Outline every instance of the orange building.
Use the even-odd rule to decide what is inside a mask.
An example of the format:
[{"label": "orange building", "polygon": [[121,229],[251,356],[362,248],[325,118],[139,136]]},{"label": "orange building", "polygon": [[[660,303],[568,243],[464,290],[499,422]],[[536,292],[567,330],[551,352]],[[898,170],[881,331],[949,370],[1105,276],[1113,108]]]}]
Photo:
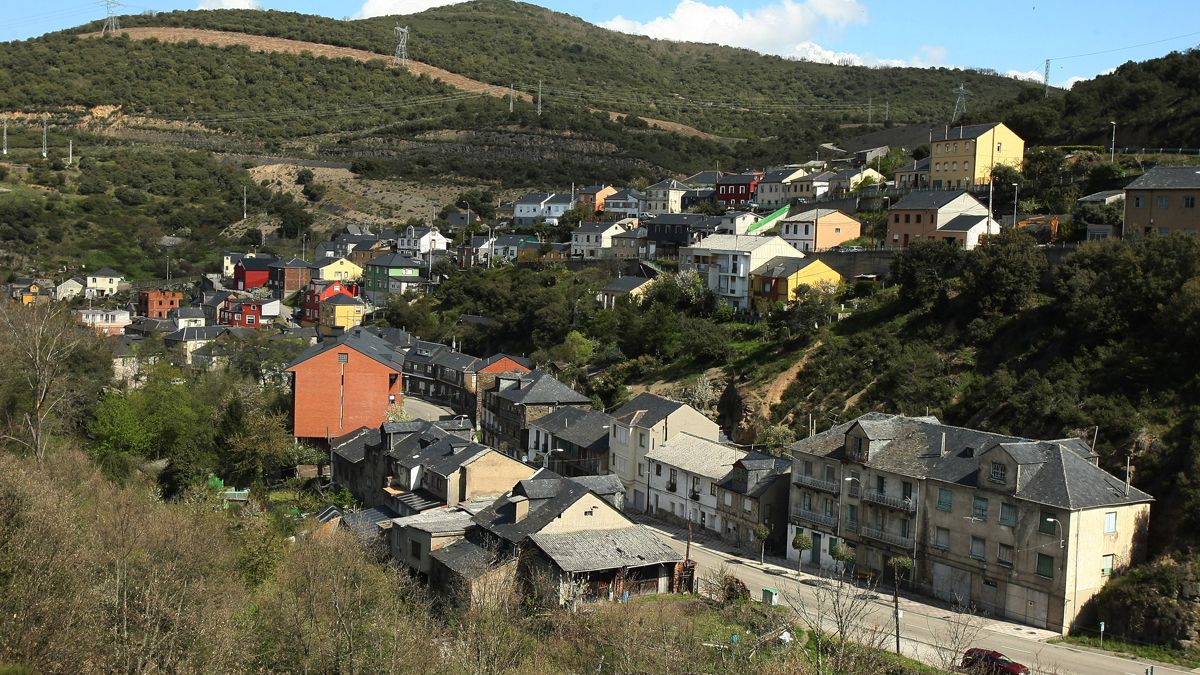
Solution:
[{"label": "orange building", "polygon": [[325,439],[335,438],[363,427],[377,428],[385,421],[388,406],[402,401],[402,356],[386,341],[365,330],[354,329],[333,340],[323,341],[301,354],[287,369],[293,376],[293,435],[298,438]]},{"label": "orange building", "polygon": [[186,295],[179,291],[158,290],[140,291],[138,297],[138,315],[152,318],[163,319],[167,318],[170,311],[181,307]]}]

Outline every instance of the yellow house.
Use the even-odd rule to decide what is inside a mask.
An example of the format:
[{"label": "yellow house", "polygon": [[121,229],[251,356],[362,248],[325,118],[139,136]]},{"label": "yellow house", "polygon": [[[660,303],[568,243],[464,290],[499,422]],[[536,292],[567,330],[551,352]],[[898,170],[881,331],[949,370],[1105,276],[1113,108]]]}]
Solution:
[{"label": "yellow house", "polygon": [[751,272],[750,279],[751,304],[760,311],[765,311],[777,302],[788,303],[795,301],[795,292],[800,286],[821,287],[835,287],[844,282],[843,276],[823,262],[814,258],[777,257]]},{"label": "yellow house", "polygon": [[335,335],[362,324],[365,314],[365,303],[359,298],[338,294],[320,303],[319,308],[319,332],[323,335]]},{"label": "yellow house", "polygon": [[990,181],[992,168],[999,165],[1006,165],[1020,170],[1023,161],[1024,141],[1001,122],[951,127],[940,136],[934,135],[931,141],[929,180],[933,189],[949,189],[968,188],[973,185],[986,184]]},{"label": "yellow house", "polygon": [[362,267],[345,258],[330,258],[319,260],[315,263],[317,270],[316,278],[324,280],[358,281],[362,278],[364,271]]}]

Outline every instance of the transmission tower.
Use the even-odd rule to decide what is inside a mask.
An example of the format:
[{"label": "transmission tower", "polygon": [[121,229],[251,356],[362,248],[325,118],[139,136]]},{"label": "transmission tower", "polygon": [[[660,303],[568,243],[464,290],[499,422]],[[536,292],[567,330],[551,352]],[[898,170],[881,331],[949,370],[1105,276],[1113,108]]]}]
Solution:
[{"label": "transmission tower", "polygon": [[107,14],[105,22],[102,27],[101,36],[108,35],[115,35],[120,28],[119,19],[117,14],[117,10],[119,6],[119,0],[105,0]]},{"label": "transmission tower", "polygon": [[957,97],[955,106],[950,123],[954,123],[958,118],[966,113],[966,98],[969,94],[962,82],[953,90]]},{"label": "transmission tower", "polygon": [[405,65],[408,59],[407,54],[407,45],[410,31],[408,27],[404,27],[396,26],[394,31],[397,41],[397,45],[393,61],[393,65],[398,66]]}]

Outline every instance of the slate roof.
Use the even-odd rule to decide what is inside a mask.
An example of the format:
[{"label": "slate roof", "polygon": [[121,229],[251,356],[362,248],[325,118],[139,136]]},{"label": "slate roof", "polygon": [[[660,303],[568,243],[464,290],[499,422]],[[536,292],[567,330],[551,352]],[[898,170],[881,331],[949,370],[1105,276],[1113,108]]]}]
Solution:
[{"label": "slate roof", "polygon": [[366,303],[357,297],[350,296],[340,293],[338,293],[323,301],[319,304],[328,305],[352,305],[365,306]]},{"label": "slate roof", "polygon": [[529,539],[564,572],[577,573],[678,562],[683,556],[668,545],[651,530],[643,525],[611,530],[593,530],[554,534],[532,534]]},{"label": "slate roof", "polygon": [[612,239],[645,239],[648,235],[646,227],[637,227],[620,233],[614,234]]},{"label": "slate roof", "polygon": [[114,358],[123,357],[127,354],[132,347],[143,342],[145,338],[140,335],[126,335],[117,335],[113,345],[113,354]]},{"label": "slate roof", "polygon": [[654,190],[669,190],[686,191],[688,186],[673,179],[666,179],[646,188],[647,191]]},{"label": "slate roof", "polygon": [[695,245],[695,249],[749,252],[780,238],[777,237],[750,236],[726,234],[714,234],[703,239]]},{"label": "slate roof", "polygon": [[452,350],[447,349],[436,354],[433,359],[433,363],[440,366],[454,370],[466,372],[478,359],[473,356]]},{"label": "slate roof", "polygon": [[380,524],[389,522],[398,515],[390,508],[386,506],[375,507],[352,512],[344,513],[341,520],[342,525],[347,526],[357,537],[368,543],[381,534]]},{"label": "slate roof", "polygon": [[750,452],[737,462],[748,471],[748,479],[753,481],[742,488],[732,476],[727,478],[719,484],[724,489],[737,492],[755,498],[760,497],[772,487],[776,481],[784,479],[791,466],[791,460],[755,452]]},{"label": "slate roof", "polygon": [[608,451],[608,428],[613,420],[610,416],[602,412],[568,407],[564,407],[540,418],[529,425],[547,431],[556,437],[581,448],[597,451]]},{"label": "slate roof", "polygon": [[536,370],[521,376],[518,384],[497,392],[497,396],[518,404],[528,405],[589,403],[591,399],[577,392],[554,378],[544,371]]},{"label": "slate roof", "polygon": [[309,348],[303,352],[288,366],[289,370],[310,359],[329,350],[344,346],[352,349],[367,357],[372,359],[383,365],[400,371],[404,357],[395,351],[393,345],[375,334],[366,330],[356,328],[346,332],[332,340],[327,339]]},{"label": "slate roof", "polygon": [[473,525],[472,515],[462,510],[449,508],[427,510],[411,516],[396,518],[392,521],[394,527],[409,527],[434,534],[451,534],[464,531]]},{"label": "slate roof", "polygon": [[1126,186],[1125,190],[1160,189],[1200,189],[1200,167],[1194,166],[1155,166]]},{"label": "slate roof", "polygon": [[421,268],[423,263],[410,257],[397,253],[387,253],[372,259],[366,263],[369,266],[373,266],[391,268]]},{"label": "slate roof", "polygon": [[724,175],[719,179],[718,184],[723,185],[748,185],[760,180],[760,176],[752,173],[747,174],[738,174]]},{"label": "slate roof", "polygon": [[238,261],[237,265],[248,271],[269,271],[271,266],[276,260],[270,257],[247,257]]},{"label": "slate roof", "polygon": [[202,308],[198,307],[180,307],[171,310],[167,315],[173,318],[184,319],[198,319],[206,318]]},{"label": "slate roof", "polygon": [[980,136],[997,126],[999,123],[989,123],[951,127],[948,132],[944,131],[941,138],[934,138],[935,141],[944,140],[972,139]]},{"label": "slate roof", "polygon": [[915,210],[940,209],[967,192],[959,190],[927,190],[923,191],[913,191],[892,205],[890,210]]},{"label": "slate roof", "polygon": [[[510,494],[496,500],[493,504],[476,515],[475,522],[493,534],[512,543],[520,543],[530,535],[541,530],[582,497],[590,492],[588,488],[571,480],[560,478],[546,479],[530,479],[519,481]],[[528,514],[518,522],[514,522],[514,502],[524,496],[528,501]]]},{"label": "slate roof", "polygon": [[533,204],[540,205],[552,195],[540,192],[532,192],[523,196],[514,203],[516,205],[528,205]]},{"label": "slate roof", "polygon": [[495,554],[481,547],[470,541],[464,539],[432,552],[431,557],[452,571],[466,578],[473,578],[487,571],[496,558]]},{"label": "slate roof", "polygon": [[358,463],[365,458],[366,446],[377,445],[381,439],[380,431],[376,428],[362,427],[358,429],[333,440],[331,447],[333,453],[352,463]]},{"label": "slate roof", "polygon": [[215,339],[226,332],[231,330],[229,326],[216,325],[216,326],[195,327],[183,328],[163,336],[164,341],[173,342],[182,342],[202,340],[211,340]]},{"label": "slate roof", "polygon": [[837,209],[828,209],[814,208],[788,215],[781,219],[781,221],[790,223],[797,222],[817,222],[819,218],[824,218],[841,212]]},{"label": "slate roof", "polygon": [[617,278],[610,282],[602,288],[602,292],[611,293],[618,293],[622,294],[629,293],[653,281],[652,279],[641,277],[627,276]]},{"label": "slate roof", "polygon": [[1124,198],[1124,190],[1107,190],[1093,193],[1077,199],[1077,202],[1083,203],[1100,202],[1102,203],[1114,198]]},{"label": "slate roof", "polygon": [[568,479],[586,488],[601,497],[606,497],[618,494],[624,494],[625,488],[619,477],[615,474],[605,474],[603,475],[592,475],[572,477]]},{"label": "slate roof", "polygon": [[651,428],[673,413],[687,404],[665,398],[649,392],[642,392],[613,412],[612,416],[623,423],[636,425],[643,428]]},{"label": "slate roof", "polygon": [[573,233],[587,234],[596,233],[603,233],[615,227],[619,227],[616,223],[610,222],[585,222],[574,228]]},{"label": "slate roof", "polygon": [[684,432],[676,435],[665,443],[660,444],[647,453],[647,459],[715,480],[721,480],[729,474],[734,463],[746,457],[747,452]]},{"label": "slate roof", "polygon": [[512,234],[506,234],[496,238],[493,246],[497,248],[502,247],[518,247],[526,243],[533,242],[537,242],[537,237],[534,235]]},{"label": "slate roof", "polygon": [[392,345],[394,349],[404,348],[410,346],[415,342],[415,338],[411,334],[404,330],[399,328],[383,327],[359,327],[359,330],[370,333],[382,339]]},{"label": "slate roof", "polygon": [[646,197],[643,193],[635,189],[629,188],[620,190],[616,193],[605,198],[605,202],[611,201],[631,201],[629,200],[645,201]]},{"label": "slate roof", "polygon": [[684,179],[683,182],[690,185],[715,185],[724,174],[720,171],[708,170],[710,171],[702,171],[695,174]]},{"label": "slate roof", "polygon": [[987,215],[968,215],[964,214],[953,218],[938,228],[941,231],[953,231],[966,232],[977,226],[984,225],[986,226],[989,219]]},{"label": "slate roof", "polygon": [[930,169],[931,157],[926,157],[919,160],[914,161],[896,169],[899,172],[929,172]]},{"label": "slate roof", "polygon": [[288,260],[276,260],[270,263],[270,268],[281,269],[285,268],[294,269],[300,269],[307,268],[312,269],[316,267],[313,264],[299,258],[294,257]]},{"label": "slate roof", "polygon": [[115,278],[119,278],[123,277],[123,274],[108,267],[106,267],[86,276],[89,276]]},{"label": "slate roof", "polygon": [[557,193],[550,196],[546,201],[547,204],[572,204],[575,200],[574,196],[568,193]]}]

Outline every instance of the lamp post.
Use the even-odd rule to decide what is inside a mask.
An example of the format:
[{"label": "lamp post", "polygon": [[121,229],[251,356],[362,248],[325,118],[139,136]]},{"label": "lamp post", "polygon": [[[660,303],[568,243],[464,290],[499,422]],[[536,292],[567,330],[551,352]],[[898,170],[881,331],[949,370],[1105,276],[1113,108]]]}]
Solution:
[{"label": "lamp post", "polygon": [[1017,226],[1018,195],[1019,197],[1019,184],[1014,182],[1012,185],[1014,188],[1014,203],[1013,222],[1013,226],[1015,230]]},{"label": "lamp post", "polygon": [[1052,522],[1056,524],[1060,537],[1060,549],[1065,548],[1065,541],[1063,537],[1063,530],[1061,522],[1055,518],[1045,518],[1046,522]]},{"label": "lamp post", "polygon": [[1110,125],[1112,126],[1112,139],[1110,149],[1110,163],[1115,163],[1115,145],[1116,121],[1110,121]]},{"label": "lamp post", "polygon": [[487,244],[488,248],[487,261],[487,268],[489,269],[492,267],[491,262],[495,249],[495,243],[493,235],[492,226],[490,224],[486,225],[488,232],[488,240]]}]

